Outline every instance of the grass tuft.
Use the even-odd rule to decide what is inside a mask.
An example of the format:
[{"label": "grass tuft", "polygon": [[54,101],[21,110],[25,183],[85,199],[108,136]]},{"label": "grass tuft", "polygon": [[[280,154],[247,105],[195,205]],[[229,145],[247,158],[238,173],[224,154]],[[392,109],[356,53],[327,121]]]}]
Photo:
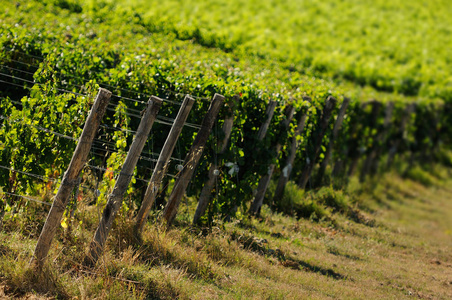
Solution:
[{"label": "grass tuft", "polygon": [[[292,201],[292,210],[276,211],[264,204],[260,218],[245,217],[232,222],[217,222],[210,228],[189,226],[184,220],[168,230],[165,226],[151,221],[145,228],[141,241],[135,241],[131,235],[132,222],[130,216],[119,216],[108,238],[105,251],[96,266],[87,269],[81,263],[97,223],[96,206],[80,206],[81,212],[76,214],[70,230],[59,230],[52,246],[44,273],[39,275],[33,273],[27,266],[37,240],[27,223],[36,224],[28,214],[34,210],[33,206],[6,220],[4,229],[0,234],[0,296],[45,299],[53,298],[106,299],[175,299],[262,298],[289,299],[308,298],[379,299],[390,298],[397,299],[407,297],[409,293],[427,298],[449,299],[452,295],[446,284],[452,256],[448,253],[452,207],[447,199],[450,194],[444,169],[438,168],[433,175],[437,180],[431,188],[416,180],[406,179],[391,173],[366,186],[339,191],[329,188],[304,193],[291,183],[285,201]],[[196,203],[189,202],[188,212],[194,209]],[[433,277],[439,280],[425,280]]]}]

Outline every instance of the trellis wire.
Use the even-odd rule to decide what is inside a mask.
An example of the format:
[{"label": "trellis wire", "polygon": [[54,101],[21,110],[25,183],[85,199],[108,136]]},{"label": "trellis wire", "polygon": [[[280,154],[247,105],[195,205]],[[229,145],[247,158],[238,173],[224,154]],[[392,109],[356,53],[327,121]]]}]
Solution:
[{"label": "trellis wire", "polygon": [[[41,126],[29,124],[25,123],[24,125],[31,126],[39,130],[49,133],[51,133],[57,136],[67,139],[75,141],[77,141],[77,139],[76,138],[59,133],[43,127]],[[113,149],[107,149],[110,151],[114,152],[118,152],[118,149],[114,146],[114,142],[103,140],[95,137],[94,142],[103,143],[110,146]],[[131,132],[136,133],[136,131],[125,129],[118,127],[110,127],[106,125],[100,125],[101,127],[108,128],[125,132]],[[147,154],[155,156],[159,157],[159,153],[150,152],[142,152],[142,154]],[[171,160],[183,162],[184,160],[175,157],[171,157]],[[11,119],[0,114],[0,119],[10,120]],[[22,103],[17,101],[11,100],[10,101],[17,104],[22,105]],[[140,158],[147,159],[149,160],[151,158],[140,156]],[[13,120],[13,122],[22,121],[24,120],[22,119],[18,120]],[[0,99],[5,99],[4,97],[0,97]],[[157,160],[151,159],[152,161],[156,161]]]},{"label": "trellis wire", "polygon": [[13,196],[21,197],[22,198],[32,201],[49,206],[53,205],[52,204],[47,202],[45,202],[38,200],[25,196],[12,193],[6,192],[0,192],[1,195],[1,193]]},{"label": "trellis wire", "polygon": [[[169,117],[157,116],[156,122],[160,123],[165,125],[172,126],[174,122],[174,119]],[[19,80],[27,83],[41,85],[45,85],[42,83],[40,83],[12,75],[3,73],[0,72],[0,75]],[[126,112],[124,114],[128,116],[137,118],[141,120],[141,111],[132,108],[126,107],[126,111],[127,110],[133,111],[139,114],[135,114]],[[82,96],[89,97],[83,94],[63,89],[53,87],[51,88],[65,93],[69,93],[74,94],[78,96]],[[200,125],[187,122],[184,123],[185,126],[194,128],[199,130],[201,127]],[[122,99],[128,100],[132,100],[140,103],[145,104],[145,102],[129,98],[116,95],[112,95],[112,97],[116,97]],[[23,86],[6,81],[0,80],[0,82],[11,84],[20,87],[25,88]],[[116,107],[119,105],[112,103],[108,104],[114,107]],[[111,108],[106,109],[110,111],[116,112],[116,110]]]},{"label": "trellis wire", "polygon": [[[149,95],[128,89],[120,88],[107,84],[103,83],[99,83],[99,85],[102,85],[113,89],[120,90],[133,93],[140,95],[143,95],[147,97],[151,97]],[[13,49],[9,48],[4,49],[11,52],[15,52],[24,55],[32,57],[41,61],[42,62],[46,59],[43,57],[36,56]],[[157,89],[163,92],[167,92],[172,94],[176,96],[183,96],[186,94],[182,93],[178,93],[174,91],[168,89],[164,89],[159,87],[154,87]],[[80,77],[69,74],[63,74],[60,72],[55,72],[58,74],[82,80],[86,80],[85,79]],[[210,98],[206,97],[203,97],[191,95],[189,96],[196,99],[207,101],[210,101]],[[39,68],[39,67],[25,63],[23,64],[26,64],[32,67]],[[9,60],[21,63],[21,62],[13,59],[9,59]],[[128,83],[137,83],[132,81],[128,80],[130,81],[125,81]],[[181,105],[181,103],[173,101],[175,102],[173,104]]]}]

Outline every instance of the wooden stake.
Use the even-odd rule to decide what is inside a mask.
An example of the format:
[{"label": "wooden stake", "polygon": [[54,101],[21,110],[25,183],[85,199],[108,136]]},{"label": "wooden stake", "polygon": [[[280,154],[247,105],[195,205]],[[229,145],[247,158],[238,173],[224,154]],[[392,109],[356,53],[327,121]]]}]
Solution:
[{"label": "wooden stake", "polygon": [[[268,169],[268,173],[261,177],[257,189],[256,194],[250,207],[250,214],[257,216],[259,215],[261,207],[262,206],[266,191],[268,188],[275,166],[273,162]],[[281,130],[288,130],[294,114],[295,108],[290,104],[286,109],[285,116],[286,114],[286,118],[281,124]],[[275,147],[276,157],[278,157],[281,150],[282,145],[278,142]]]},{"label": "wooden stake", "polygon": [[380,160],[379,158],[386,147],[382,144],[387,140],[387,135],[391,120],[394,108],[394,102],[388,102],[385,111],[385,118],[383,123],[383,127],[377,136],[376,140],[377,142],[376,147],[373,148],[371,155],[372,157],[370,163],[369,173],[372,177],[377,173]]},{"label": "wooden stake", "polygon": [[[370,165],[373,159],[375,154],[374,149],[375,148],[378,141],[377,142],[378,132],[375,136],[367,137],[368,141],[369,139],[373,139],[371,149],[368,150],[368,153],[362,167],[360,175],[360,182],[364,182],[365,179],[370,169]],[[382,106],[383,105],[379,102],[375,100],[371,102],[372,108],[371,115],[371,119],[369,125],[369,127],[372,132],[372,129],[377,128],[378,118],[379,113]],[[369,142],[365,143],[369,145]]]},{"label": "wooden stake", "polygon": [[63,177],[61,184],[55,197],[43,228],[37,243],[31,262],[35,269],[41,271],[49,251],[53,238],[60,224],[63,213],[68,203],[69,197],[74,187],[77,183],[78,179],[87,159],[94,138],[98,130],[101,121],[111,97],[111,92],[105,89],[100,88],[92,108],[87,119],[82,133],[73,155],[69,166]]},{"label": "wooden stake", "polygon": [[336,104],[337,100],[331,96],[329,96],[326,101],[318,127],[318,128],[314,137],[314,150],[311,158],[309,158],[301,176],[298,185],[304,190],[306,186],[309,179],[317,158],[319,155],[322,143],[323,138],[326,132],[332,112]]},{"label": "wooden stake", "polygon": [[186,96],[177,115],[169,134],[161,151],[148,186],[136,219],[135,228],[135,234],[137,237],[141,234],[151,209],[153,205],[162,181],[167,172],[171,156],[173,152],[185,122],[194,103],[194,99],[188,96]]},{"label": "wooden stake", "polygon": [[391,167],[396,154],[399,149],[401,142],[404,140],[404,136],[405,130],[409,120],[410,120],[411,116],[415,109],[416,105],[415,103],[411,103],[413,104],[408,104],[407,107],[406,107],[399,126],[399,138],[395,139],[392,146],[389,151],[388,155],[387,166],[388,168]]},{"label": "wooden stake", "polygon": [[273,116],[274,115],[274,111],[278,102],[271,100],[268,105],[265,113],[267,117],[259,129],[258,134],[258,141],[262,141],[266,135],[267,132]]},{"label": "wooden stake", "polygon": [[[299,121],[295,130],[291,143],[288,156],[286,162],[285,166],[282,170],[278,182],[273,199],[274,203],[278,202],[283,196],[286,184],[289,180],[292,169],[296,156],[296,152],[299,145],[298,138],[302,133],[304,129],[307,117],[307,112],[304,112]],[[303,97],[303,100],[311,102],[311,97]]]},{"label": "wooden stake", "polygon": [[[354,137],[353,140],[349,141],[349,145],[347,145],[347,156],[349,161],[349,165],[347,171],[347,181],[348,183],[348,178],[353,176],[356,170],[363,150],[359,148],[360,140],[362,133],[366,126],[366,121],[368,118],[365,112],[366,107],[376,101],[372,100],[367,102],[362,103],[360,107],[361,111],[357,113],[355,122],[351,128],[351,132],[349,134],[350,137]],[[344,169],[347,167],[344,161]]]},{"label": "wooden stake", "polygon": [[[260,127],[257,135],[257,139],[258,141],[262,141],[265,137],[272,119],[273,117],[277,102],[273,100],[270,100],[267,106],[266,111],[265,113],[266,117],[264,121]],[[238,209],[237,205],[235,205],[232,210],[234,214]],[[230,216],[228,216],[228,219],[230,219]]]},{"label": "wooden stake", "polygon": [[144,146],[148,138],[149,134],[163,101],[155,96],[152,96],[147,104],[146,110],[141,120],[135,137],[130,148],[120,173],[117,179],[112,193],[109,195],[107,203],[104,209],[102,217],[95,232],[88,254],[85,259],[85,265],[95,265],[99,257],[103,252],[105,243],[116,215],[121,207],[124,195],[129,185],[134,170]]},{"label": "wooden stake", "polygon": [[350,102],[350,98],[344,97],[344,99],[340,109],[334,125],[332,134],[330,138],[328,146],[325,153],[325,156],[320,166],[317,176],[317,181],[316,185],[319,186],[321,185],[327,167],[332,156],[333,145],[338,136],[339,131],[341,127],[345,116],[346,110]]},{"label": "wooden stake", "polygon": [[170,226],[176,216],[179,205],[199,161],[201,157],[206,143],[221,106],[224,100],[224,96],[217,94],[215,94],[208,110],[204,118],[200,129],[191,148],[186,157],[184,163],[184,167],[176,181],[168,202],[163,212],[163,216],[167,223],[167,226]]},{"label": "wooden stake", "polygon": [[[216,161],[211,163],[209,167],[209,172],[208,179],[204,185],[200,195],[196,211],[193,220],[193,224],[197,224],[202,215],[204,214],[207,207],[210,202],[210,198],[213,188],[216,179],[219,174],[218,170],[220,162]],[[227,147],[232,130],[234,117],[233,110],[233,106],[230,106],[229,109],[228,116],[225,118],[222,130],[224,134],[224,137],[222,141],[220,141],[219,146],[216,153],[219,155],[223,154]]]}]

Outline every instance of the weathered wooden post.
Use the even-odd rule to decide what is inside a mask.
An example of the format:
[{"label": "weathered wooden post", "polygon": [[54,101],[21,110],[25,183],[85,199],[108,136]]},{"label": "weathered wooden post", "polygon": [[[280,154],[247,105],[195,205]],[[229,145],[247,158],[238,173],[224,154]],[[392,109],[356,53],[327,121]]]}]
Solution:
[{"label": "weathered wooden post", "polygon": [[[366,144],[369,144],[369,139],[372,139],[371,149],[367,150],[367,154],[366,158],[363,163],[360,175],[360,182],[364,182],[365,179],[369,171],[371,162],[374,157],[373,158],[374,152],[373,150],[378,142],[377,138],[378,136],[378,132],[374,135],[367,137],[367,141],[368,140]],[[373,100],[370,104],[372,105],[371,118],[369,123],[369,127],[372,133],[373,128],[374,129],[378,130],[378,117],[380,113],[380,110],[382,106],[381,102],[375,101],[377,100]]]},{"label": "weathered wooden post", "polygon": [[[424,150],[421,150],[421,153],[416,153],[420,150],[415,145],[422,142],[419,142],[424,139],[425,134],[421,134],[423,130],[419,127],[415,128],[413,133],[415,138],[416,143],[409,143],[409,147],[408,148],[409,152],[410,152],[408,160],[408,164],[403,172],[403,174],[405,177],[408,173],[413,167],[415,163],[417,155],[418,157],[422,152]],[[418,119],[422,117],[421,116],[425,118],[425,114],[422,113],[422,108],[420,107],[415,103],[413,103],[414,122]],[[402,140],[406,140],[407,133],[403,132]],[[426,125],[427,120],[423,119],[423,122],[424,126],[428,127],[428,125]],[[413,116],[410,115],[410,117],[413,117]]]},{"label": "weathered wooden post", "polygon": [[91,242],[89,252],[85,259],[85,264],[89,265],[93,265],[97,262],[98,258],[103,252],[105,243],[116,215],[121,208],[123,197],[133,175],[134,170],[152,127],[163,101],[156,97],[152,96],[148,102],[146,109],[141,120],[135,137],[129,150],[120,173],[116,181],[113,191],[109,196],[100,221]]},{"label": "weathered wooden post", "polygon": [[68,168],[63,177],[61,184],[55,197],[45,223],[38,240],[31,263],[36,270],[42,270],[43,265],[47,256],[54,236],[60,224],[63,213],[68,203],[69,197],[74,187],[77,183],[78,179],[89,154],[93,140],[98,130],[101,121],[111,97],[111,92],[105,89],[100,88],[86,122],[82,133]]},{"label": "weathered wooden post", "polygon": [[[215,181],[218,175],[219,162],[215,161],[209,165],[209,172],[208,179],[204,185],[200,195],[196,211],[193,220],[193,224],[197,224],[202,215],[204,214],[210,201],[212,191]],[[234,117],[233,110],[233,106],[229,106],[228,114],[224,121],[222,129],[224,134],[224,138],[219,144],[216,150],[217,155],[220,155],[224,153],[227,147],[232,130]],[[238,101],[237,97],[235,101]]]},{"label": "weathered wooden post", "polygon": [[[273,117],[277,102],[273,100],[270,100],[268,104],[266,109],[265,116],[266,116],[264,121],[260,127],[257,135],[257,139],[258,141],[262,141],[265,137],[272,119]],[[234,213],[235,212],[237,211],[237,207],[236,205],[233,209]]]},{"label": "weathered wooden post", "polygon": [[331,96],[329,96],[326,101],[319,124],[315,133],[314,140],[314,150],[311,158],[309,158],[300,178],[298,185],[304,190],[306,186],[309,179],[317,158],[319,155],[322,143],[323,138],[326,132],[332,112],[336,104],[337,100]]},{"label": "weathered wooden post", "polygon": [[366,125],[365,124],[367,119],[368,119],[367,115],[364,111],[368,105],[372,104],[376,100],[370,100],[372,101],[365,102],[360,105],[361,111],[362,112],[358,112],[357,119],[353,125],[350,134],[350,136],[354,137],[352,141],[350,146],[348,146],[348,151],[347,155],[349,158],[349,165],[347,171],[347,177],[350,177],[354,175],[358,166],[359,161],[364,150],[359,147],[359,138],[361,138],[361,134]]},{"label": "weathered wooden post", "polygon": [[[292,139],[289,151],[289,154],[286,160],[285,167],[281,170],[281,174],[279,178],[278,182],[273,199],[275,203],[280,200],[283,196],[286,184],[289,180],[292,169],[296,156],[296,152],[299,145],[298,138],[302,133],[304,129],[307,117],[307,111],[302,114],[299,120]],[[311,97],[303,97],[303,100],[306,101],[311,102]]]},{"label": "weathered wooden post", "polygon": [[[343,183],[347,183],[350,175],[353,174],[349,171],[354,169],[353,165],[356,165],[359,160],[359,142],[358,138],[361,136],[359,132],[362,128],[363,121],[361,120],[365,117],[363,111],[359,112],[355,110],[362,109],[368,104],[366,103],[360,105],[355,107],[354,118],[351,118],[348,127],[348,132],[347,134],[349,138],[345,144],[345,149],[343,149],[344,159],[339,159],[335,162],[332,173],[332,177],[337,181],[339,181]],[[351,164],[351,167],[347,166]]]},{"label": "weathered wooden post", "polygon": [[384,146],[383,145],[384,141],[387,140],[387,135],[392,116],[394,108],[394,102],[390,102],[386,104],[385,115],[383,126],[381,130],[377,135],[376,140],[377,142],[376,147],[373,148],[370,155],[371,157],[370,162],[369,173],[372,177],[377,173],[379,164],[379,159],[383,151]]},{"label": "weathered wooden post", "polygon": [[428,149],[423,149],[423,156],[427,161],[431,161],[439,149],[440,141],[439,134],[441,131],[442,126],[441,121],[441,116],[440,112],[444,114],[446,112],[446,108],[444,103],[442,103],[432,111],[429,124],[429,132],[428,136],[433,146]]},{"label": "weathered wooden post", "polygon": [[[268,173],[262,176],[258,184],[257,191],[249,210],[250,214],[257,216],[259,215],[262,206],[266,191],[267,191],[275,166],[273,162],[268,168]],[[291,105],[286,107],[285,114],[286,118],[281,124],[281,130],[288,130],[294,114],[296,109]],[[282,146],[279,141],[275,146],[276,157],[278,157]]]},{"label": "weathered wooden post", "polygon": [[399,138],[396,138],[393,142],[393,144],[388,153],[387,166],[388,168],[392,166],[393,161],[402,141],[403,141],[404,137],[404,135],[408,121],[410,120],[411,116],[415,109],[416,105],[415,103],[412,103],[407,105],[403,114],[399,127]]},{"label": "weathered wooden post", "polygon": [[156,165],[149,183],[138,214],[136,220],[134,232],[137,238],[143,229],[158,192],[160,186],[163,179],[167,172],[171,156],[173,152],[185,122],[194,103],[194,99],[188,96],[186,96],[177,115],[169,134],[161,151]]},{"label": "weathered wooden post", "polygon": [[276,101],[271,100],[267,106],[265,116],[266,114],[266,118],[263,123],[259,129],[257,139],[259,140],[257,141],[262,141],[265,137],[272,119],[277,103]]},{"label": "weathered wooden post", "polygon": [[206,143],[221,106],[224,100],[224,96],[217,94],[215,94],[208,110],[204,118],[199,131],[190,150],[187,155],[184,162],[184,167],[180,173],[179,177],[177,178],[173,189],[169,197],[168,202],[163,212],[163,217],[166,221],[168,226],[170,226],[176,216],[180,202],[185,193],[187,187],[202,155]]},{"label": "weathered wooden post", "polygon": [[346,110],[351,100],[345,96],[335,122],[331,136],[326,150],[324,158],[320,166],[317,176],[316,185],[319,186],[321,185],[327,167],[331,158],[334,143],[338,136],[339,131],[341,127],[345,116]]}]

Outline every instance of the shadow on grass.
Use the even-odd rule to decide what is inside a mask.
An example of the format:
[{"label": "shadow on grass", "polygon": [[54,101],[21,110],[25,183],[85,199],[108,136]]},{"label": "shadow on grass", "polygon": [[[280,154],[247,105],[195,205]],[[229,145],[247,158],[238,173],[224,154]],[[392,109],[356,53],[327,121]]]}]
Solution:
[{"label": "shadow on grass", "polygon": [[332,278],[336,280],[347,280],[354,281],[353,279],[348,276],[345,276],[337,272],[330,268],[326,268],[319,266],[314,265],[308,262],[302,260],[292,259],[288,259],[286,260],[280,261],[281,265],[287,268],[289,268],[297,270],[301,270],[313,273],[318,273],[318,274]]},{"label": "shadow on grass", "polygon": [[[264,239],[260,239],[255,237],[251,235],[244,235],[236,236],[232,235],[230,239],[234,240],[243,245],[244,249],[254,252],[260,255],[264,255],[273,257],[277,259],[282,266],[293,269],[298,270],[304,270],[309,272],[318,273],[325,276],[338,280],[352,279],[337,272],[330,268],[325,268],[318,266],[313,265],[305,261],[295,259],[286,255],[279,249],[274,250],[268,247],[268,242]],[[350,256],[351,259],[361,259],[359,258]]]},{"label": "shadow on grass", "polygon": [[340,249],[330,248],[332,249],[328,249],[328,253],[332,254],[336,256],[340,256],[348,259],[358,261],[362,260],[363,259],[357,256],[344,253],[339,250]]},{"label": "shadow on grass", "polygon": [[325,268],[318,266],[313,265],[305,261],[297,260],[295,260],[299,265],[302,269],[309,272],[318,273],[325,276],[330,277],[336,280],[343,280],[348,279],[353,281],[352,279],[337,272],[330,268]]}]

